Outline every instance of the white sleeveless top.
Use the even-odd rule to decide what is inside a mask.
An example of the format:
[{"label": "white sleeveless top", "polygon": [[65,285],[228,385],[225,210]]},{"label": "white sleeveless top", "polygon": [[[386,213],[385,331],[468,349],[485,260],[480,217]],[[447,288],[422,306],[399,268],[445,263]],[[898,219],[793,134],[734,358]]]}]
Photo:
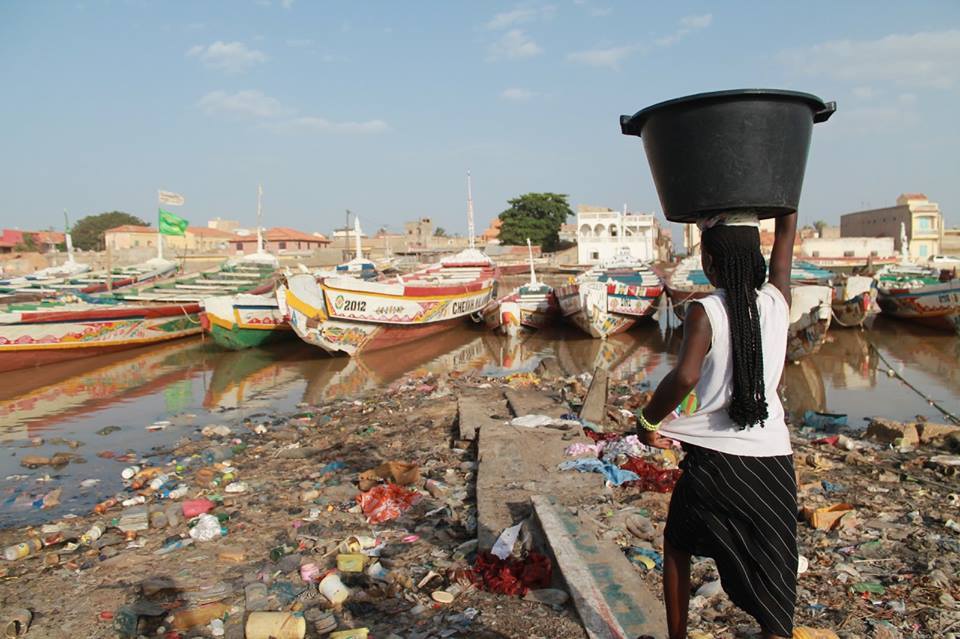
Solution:
[{"label": "white sleeveless top", "polygon": [[792,454],[789,432],[784,419],[784,410],[777,390],[784,366],[789,318],[789,308],[781,292],[773,284],[767,283],[758,291],[757,302],[759,309],[764,378],[768,416],[763,427],[756,425],[742,429],[731,420],[726,411],[732,396],[732,366],[730,330],[723,289],[698,301],[705,310],[712,329],[712,344],[702,366],[700,380],[695,389],[697,406],[693,412],[664,423],[660,429],[664,436],[683,442],[729,454],[754,457],[780,456]]}]

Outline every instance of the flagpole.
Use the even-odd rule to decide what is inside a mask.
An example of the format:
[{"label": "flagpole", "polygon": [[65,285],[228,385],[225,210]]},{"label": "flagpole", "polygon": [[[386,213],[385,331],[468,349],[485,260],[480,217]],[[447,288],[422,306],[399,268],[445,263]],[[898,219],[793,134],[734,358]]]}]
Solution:
[{"label": "flagpole", "polygon": [[257,217],[257,254],[263,254],[264,250],[263,248],[262,225],[262,185],[258,183]]},{"label": "flagpole", "polygon": [[159,188],[157,192],[158,200],[157,198],[158,214],[158,229],[157,233],[158,255],[157,254],[158,259],[163,259],[163,236],[160,229],[160,215],[159,211],[160,197],[160,191]]},{"label": "flagpole", "polygon": [[469,169],[467,172],[467,182],[468,226],[469,248],[474,250],[475,244],[474,212],[471,183],[471,175]]}]

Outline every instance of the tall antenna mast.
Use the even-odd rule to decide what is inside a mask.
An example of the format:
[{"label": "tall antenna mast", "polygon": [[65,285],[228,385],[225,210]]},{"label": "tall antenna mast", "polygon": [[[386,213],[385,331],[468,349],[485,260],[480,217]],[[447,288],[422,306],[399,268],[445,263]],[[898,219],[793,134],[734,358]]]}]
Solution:
[{"label": "tall antenna mast", "polygon": [[467,172],[467,202],[468,226],[469,248],[474,250],[475,246],[475,237],[474,212],[472,195],[471,174],[469,170]]},{"label": "tall antenna mast", "polygon": [[359,221],[359,216],[355,216],[354,221],[354,227],[356,234],[355,250],[356,254],[356,259],[361,261],[362,257],[362,250],[361,229]]},{"label": "tall antenna mast", "polygon": [[534,260],[532,250],[532,246],[530,238],[527,238],[528,254],[529,258],[530,274],[530,283],[531,287],[535,287],[539,285],[536,279],[534,267]]},{"label": "tall antenna mast", "polygon": [[262,225],[262,195],[263,193],[262,184],[258,184],[257,213],[257,254],[263,254],[264,250],[263,244]]}]

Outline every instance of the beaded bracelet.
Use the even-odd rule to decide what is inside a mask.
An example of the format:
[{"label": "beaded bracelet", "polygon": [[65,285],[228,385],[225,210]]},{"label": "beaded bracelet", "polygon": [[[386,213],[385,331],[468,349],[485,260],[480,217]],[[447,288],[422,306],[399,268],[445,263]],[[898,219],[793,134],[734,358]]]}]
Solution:
[{"label": "beaded bracelet", "polygon": [[636,411],[636,414],[639,426],[644,430],[650,432],[656,432],[660,426],[660,422],[655,424],[648,421],[643,414],[643,409]]}]

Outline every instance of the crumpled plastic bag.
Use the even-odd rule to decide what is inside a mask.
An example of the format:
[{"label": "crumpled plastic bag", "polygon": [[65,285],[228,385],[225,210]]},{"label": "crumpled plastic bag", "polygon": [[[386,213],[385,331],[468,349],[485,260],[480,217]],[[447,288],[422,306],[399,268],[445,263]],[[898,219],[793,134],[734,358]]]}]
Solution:
[{"label": "crumpled plastic bag", "polygon": [[542,589],[550,586],[552,573],[552,564],[549,558],[541,554],[532,552],[524,559],[511,558],[502,560],[490,553],[479,553],[470,574],[472,582],[487,591],[492,593],[522,596],[532,589]]},{"label": "crumpled plastic bag", "polygon": [[407,510],[422,499],[422,494],[415,491],[408,490],[396,484],[387,483],[377,485],[357,497],[358,502],[369,523],[376,524],[395,519],[399,517]]},{"label": "crumpled plastic bag", "polygon": [[603,458],[613,460],[620,455],[625,455],[629,457],[641,457],[653,450],[641,443],[637,435],[628,435],[616,441],[607,442],[603,448]]},{"label": "crumpled plastic bag", "polygon": [[587,444],[580,442],[576,442],[567,447],[564,453],[568,456],[575,457],[587,455],[599,456],[605,445],[605,442],[601,442],[593,444]]},{"label": "crumpled plastic bag", "polygon": [[189,532],[190,537],[197,541],[210,541],[220,537],[222,533],[221,527],[218,517],[208,514],[202,514],[198,519],[196,524]]},{"label": "crumpled plastic bag", "polygon": [[623,470],[619,468],[611,462],[601,460],[593,458],[581,458],[574,460],[566,461],[558,465],[558,470],[577,470],[581,472],[595,472],[604,474],[607,481],[616,486],[619,486],[627,482],[639,480],[640,478],[637,474],[629,470]]}]

